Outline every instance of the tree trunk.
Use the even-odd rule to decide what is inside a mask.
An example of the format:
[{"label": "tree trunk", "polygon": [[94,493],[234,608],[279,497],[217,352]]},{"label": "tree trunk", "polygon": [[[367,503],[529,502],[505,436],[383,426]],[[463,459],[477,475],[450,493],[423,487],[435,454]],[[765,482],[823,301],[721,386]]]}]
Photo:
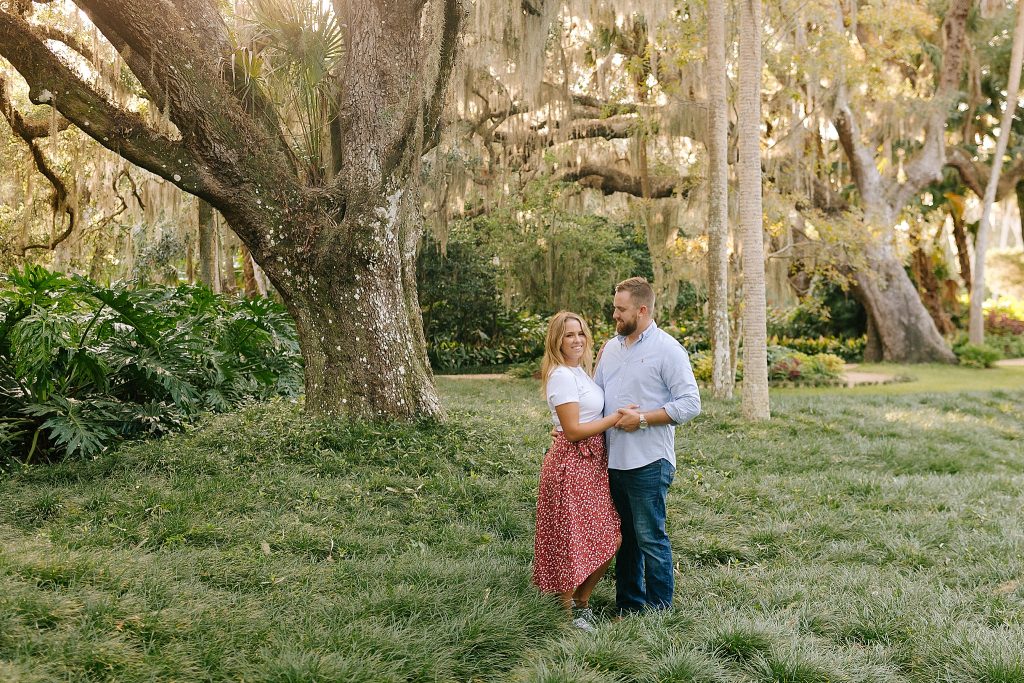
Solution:
[{"label": "tree trunk", "polygon": [[954,240],[957,250],[957,255],[960,273],[961,278],[968,293],[971,291],[972,281],[971,272],[970,257],[963,213],[957,206],[950,205],[950,215],[952,219]]},{"label": "tree trunk", "polygon": [[873,332],[882,352],[865,350],[865,360],[871,362],[882,360],[890,362],[955,362],[955,357],[938,330],[901,263],[892,252],[887,242],[880,242],[868,247],[866,255],[867,268],[855,273],[855,294],[867,311],[870,343]]},{"label": "tree trunk", "polygon": [[[447,92],[468,5],[461,0],[333,0],[330,4],[344,29],[345,48],[332,109],[343,114],[332,124],[332,173],[311,173],[293,148],[285,122],[293,113],[233,68],[239,47],[215,0],[176,0],[172,2],[74,0],[135,76],[155,110],[165,113],[180,135],[168,136],[136,113],[112,104],[106,95],[64,62],[25,16],[0,2],[0,53],[27,80],[32,102],[51,106],[101,144],[216,208],[263,268],[295,319],[305,362],[306,410],[311,413],[377,419],[443,416],[427,361],[415,285],[414,257],[421,227],[416,190],[422,156],[438,142]],[[206,248],[207,279],[212,282],[219,265],[213,249]]]},{"label": "tree trunk", "polygon": [[764,243],[760,143],[761,107],[761,0],[739,0],[740,10],[738,135],[739,139],[739,178],[740,224],[743,237],[742,250],[744,302],[743,331],[744,368],[742,390],[742,412],[750,420],[770,419],[769,391],[768,386]]},{"label": "tree trunk", "polygon": [[1024,179],[1015,185],[1015,192],[1017,201],[1020,225],[1020,235],[1022,248],[1024,248]]},{"label": "tree trunk", "polygon": [[930,254],[924,250],[920,242],[920,234],[915,237],[915,245],[912,255],[912,269],[919,294],[924,304],[937,328],[942,335],[952,334],[956,329],[944,307],[940,284],[935,274]]},{"label": "tree trunk", "polygon": [[986,291],[984,279],[985,260],[991,228],[990,218],[1005,154],[1008,144],[1014,114],[1016,110],[1022,65],[1024,61],[1024,2],[1018,4],[1017,22],[1014,30],[1005,106],[1000,123],[1000,133],[993,156],[992,170],[985,191],[981,218],[975,243],[975,259],[969,311],[969,339],[971,343],[980,344],[984,343],[984,322],[982,305]]},{"label": "tree trunk", "polygon": [[708,262],[709,299],[708,303],[711,350],[713,360],[712,369],[712,395],[719,399],[732,399],[735,377],[731,362],[729,326],[728,289],[728,109],[726,93],[725,25],[724,2],[710,2],[708,6],[707,29],[708,42],[707,79],[709,114],[708,152],[709,160]]},{"label": "tree trunk", "polygon": [[[875,334],[884,360],[908,362],[955,362],[955,357],[929,315],[894,250],[892,230],[899,212],[920,192],[940,178],[945,162],[945,125],[950,105],[955,99],[962,74],[964,53],[968,44],[966,23],[974,0],[951,0],[942,27],[945,45],[932,106],[926,118],[923,143],[903,165],[902,182],[897,178],[883,178],[879,171],[873,145],[865,143],[847,93],[843,64],[837,64],[839,85],[833,110],[833,121],[862,202],[866,226],[882,231],[865,250],[865,268],[855,274],[855,294],[868,312],[869,347]],[[847,31],[841,4],[837,2],[836,27],[839,34]],[[865,359],[874,359],[870,349],[865,352]]]},{"label": "tree trunk", "polygon": [[218,249],[217,230],[213,207],[202,199],[198,199],[198,210],[199,214],[198,225],[199,236],[198,243],[199,276],[201,282],[215,293],[221,293]]},{"label": "tree trunk", "polygon": [[443,414],[427,356],[415,282],[415,250],[420,228],[417,202],[411,192],[398,190],[376,202],[369,201],[361,207],[349,207],[342,223],[325,225],[322,218],[309,214],[308,220],[320,229],[364,236],[350,242],[343,259],[331,259],[327,254],[311,255],[304,277],[292,282],[282,277],[282,268],[268,262],[266,270],[296,322],[305,362],[306,408],[318,414],[347,414],[369,419],[382,419],[387,417]]},{"label": "tree trunk", "polygon": [[254,264],[251,254],[248,248],[243,244],[241,248],[241,257],[243,269],[243,290],[246,298],[255,298],[261,295],[257,282]]}]

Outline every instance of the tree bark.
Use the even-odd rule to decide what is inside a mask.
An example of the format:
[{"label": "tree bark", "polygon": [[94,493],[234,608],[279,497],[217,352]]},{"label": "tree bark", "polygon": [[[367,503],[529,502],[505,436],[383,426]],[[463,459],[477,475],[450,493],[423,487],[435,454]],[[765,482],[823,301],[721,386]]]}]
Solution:
[{"label": "tree bark", "polygon": [[215,293],[221,293],[218,249],[217,230],[213,207],[203,200],[198,198],[198,245],[199,281]]},{"label": "tree bark", "polygon": [[768,386],[765,273],[760,142],[761,108],[761,0],[739,0],[740,10],[738,135],[739,139],[739,190],[744,301],[743,328],[743,353],[742,412],[749,420],[765,420],[771,418]]},{"label": "tree bark", "polygon": [[707,60],[709,113],[708,149],[709,163],[708,255],[707,260],[709,289],[708,294],[709,322],[712,359],[712,395],[719,399],[732,399],[736,375],[732,369],[729,327],[728,263],[728,114],[725,45],[725,11],[723,2],[709,2],[707,21],[708,56]]},{"label": "tree bark", "polygon": [[949,211],[953,227],[953,235],[957,251],[957,255],[961,279],[968,293],[971,291],[972,282],[970,258],[964,216],[964,202],[963,197],[950,198]]},{"label": "tree bark", "polygon": [[943,294],[941,290],[939,281],[935,274],[932,264],[931,255],[925,251],[921,244],[919,235],[917,235],[911,258],[911,266],[921,299],[940,333],[944,335],[951,334],[957,330],[943,304]]},{"label": "tree bark", "polygon": [[993,156],[992,168],[984,195],[982,213],[975,242],[975,258],[969,310],[969,339],[971,343],[980,344],[984,343],[984,322],[982,305],[986,292],[984,277],[986,255],[991,228],[990,218],[998,187],[1004,157],[1008,144],[1014,114],[1016,110],[1022,65],[1024,61],[1024,3],[1019,3],[1016,26],[1014,30],[1005,107],[1000,123],[1000,133]]},{"label": "tree bark", "polygon": [[1015,192],[1017,201],[1020,224],[1020,234],[1022,247],[1024,247],[1024,179],[1015,185]]},{"label": "tree bark", "polygon": [[56,55],[28,20],[4,6],[0,10],[0,52],[29,83],[31,101],[50,105],[102,145],[206,201],[218,210],[260,264],[294,316],[306,365],[306,410],[312,413],[379,419],[443,415],[427,360],[416,295],[414,255],[421,228],[416,189],[421,155],[438,139],[442,108],[465,16],[463,0],[334,0],[333,6],[346,27],[345,73],[336,109],[342,114],[332,160],[338,171],[327,185],[310,183],[297,161],[271,98],[231,69],[234,42],[214,0],[74,0],[122,57],[158,109],[168,115],[181,137],[158,133],[139,116],[112,104]]}]

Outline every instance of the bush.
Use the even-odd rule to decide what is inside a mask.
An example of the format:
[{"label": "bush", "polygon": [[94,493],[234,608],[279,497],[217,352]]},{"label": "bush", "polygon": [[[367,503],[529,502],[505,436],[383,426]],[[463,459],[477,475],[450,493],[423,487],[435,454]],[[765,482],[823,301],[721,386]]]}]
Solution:
[{"label": "bush", "polygon": [[819,337],[815,338],[797,338],[773,335],[768,340],[768,344],[786,347],[810,355],[822,354],[822,353],[834,355],[847,362],[859,362],[863,357],[863,352],[866,345],[866,336],[851,338]]},{"label": "bush", "polygon": [[953,348],[954,351],[958,357],[961,365],[976,368],[991,368],[995,362],[1003,358],[1003,355],[1001,351],[987,344],[975,344],[967,342]]},{"label": "bush", "polygon": [[542,357],[547,326],[547,317],[518,311],[518,313],[502,313],[499,317],[497,334],[492,337],[482,333],[476,342],[465,342],[457,339],[434,336],[428,340],[428,354],[432,367],[439,372],[449,372],[476,366],[508,365],[532,360]]},{"label": "bush", "polygon": [[990,346],[1000,351],[1004,358],[1020,358],[1024,357],[1024,334],[1020,335],[991,335],[986,337],[986,343]]},{"label": "bush", "polygon": [[1024,319],[1017,318],[1013,313],[996,310],[992,310],[986,313],[984,324],[986,334],[999,336],[1014,335],[1024,335]]},{"label": "bush", "polygon": [[[808,355],[784,346],[772,345],[767,348],[769,383],[788,382],[803,384],[812,384],[833,383],[841,377],[844,364],[843,359],[831,354],[822,354]],[[712,355],[708,352],[699,352],[691,355],[691,363],[697,383],[708,385],[712,379]],[[736,381],[742,380],[742,363],[738,364]]]},{"label": "bush", "polygon": [[119,439],[158,436],[181,427],[203,411],[225,411],[247,401],[300,393],[302,386],[302,365],[294,325],[281,306],[267,299],[245,300],[214,295],[207,289],[192,286],[130,288],[124,284],[103,288],[81,277],[68,278],[35,265],[1,277],[0,299],[0,458],[24,453],[26,462],[35,457],[92,456]]}]

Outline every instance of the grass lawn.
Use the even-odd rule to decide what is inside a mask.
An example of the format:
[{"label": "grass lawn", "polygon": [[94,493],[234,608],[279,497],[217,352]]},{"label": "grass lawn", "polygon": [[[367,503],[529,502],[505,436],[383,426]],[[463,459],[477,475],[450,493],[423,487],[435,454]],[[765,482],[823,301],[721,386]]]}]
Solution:
[{"label": "grass lawn", "polygon": [[[439,379],[452,419],[446,427],[423,425],[388,429],[311,422],[294,405],[279,402],[212,419],[197,430],[159,442],[131,445],[95,460],[13,471],[0,475],[0,681],[709,681],[1024,682],[1024,374],[914,367],[918,382],[877,388],[775,391],[772,422],[746,425],[733,404],[706,402],[704,415],[678,432],[678,473],[670,495],[669,523],[679,574],[674,612],[605,624],[595,637],[570,630],[558,608],[529,585],[536,478],[547,439],[546,411],[534,381]],[[609,614],[614,585],[604,580],[595,593],[597,612]],[[970,390],[952,391],[954,377]]]}]

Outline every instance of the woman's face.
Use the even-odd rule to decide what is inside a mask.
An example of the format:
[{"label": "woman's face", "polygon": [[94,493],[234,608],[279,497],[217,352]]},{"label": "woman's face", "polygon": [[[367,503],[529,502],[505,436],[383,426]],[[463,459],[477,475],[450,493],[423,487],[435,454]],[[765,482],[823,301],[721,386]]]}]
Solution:
[{"label": "woman's face", "polygon": [[578,365],[584,352],[586,340],[582,327],[579,321],[575,319],[568,319],[565,324],[561,344],[561,352],[568,365]]}]

